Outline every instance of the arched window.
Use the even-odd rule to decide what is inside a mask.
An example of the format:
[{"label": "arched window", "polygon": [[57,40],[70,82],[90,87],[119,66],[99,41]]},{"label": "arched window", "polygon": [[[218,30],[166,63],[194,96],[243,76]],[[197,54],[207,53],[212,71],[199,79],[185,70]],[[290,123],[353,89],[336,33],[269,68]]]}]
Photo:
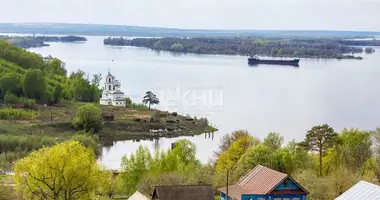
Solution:
[{"label": "arched window", "polygon": [[111,90],[111,85],[109,85],[109,90]]}]

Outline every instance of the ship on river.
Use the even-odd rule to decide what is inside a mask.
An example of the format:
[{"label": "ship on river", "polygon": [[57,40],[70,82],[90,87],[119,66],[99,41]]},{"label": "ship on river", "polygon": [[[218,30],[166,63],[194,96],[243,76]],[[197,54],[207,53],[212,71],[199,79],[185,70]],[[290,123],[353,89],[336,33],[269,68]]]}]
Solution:
[{"label": "ship on river", "polygon": [[251,57],[249,58],[248,59],[248,64],[251,65],[265,64],[272,65],[288,65],[298,67],[300,59],[286,60],[267,59],[260,59],[257,57]]}]

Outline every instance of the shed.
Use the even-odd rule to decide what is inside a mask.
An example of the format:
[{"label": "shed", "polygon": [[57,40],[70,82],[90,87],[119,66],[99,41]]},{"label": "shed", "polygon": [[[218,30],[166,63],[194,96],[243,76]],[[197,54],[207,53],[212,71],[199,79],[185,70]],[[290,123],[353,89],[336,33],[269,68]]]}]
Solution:
[{"label": "shed", "polygon": [[215,200],[214,192],[212,186],[210,185],[172,185],[170,186],[157,186],[154,190],[152,200],[196,200]]},{"label": "shed", "polygon": [[376,200],[380,199],[380,186],[364,181],[360,181],[355,185],[338,197],[334,200],[356,200],[360,199],[373,200],[377,199]]},{"label": "shed", "polygon": [[150,199],[138,191],[136,191],[132,196],[127,199],[129,200],[150,200]]},{"label": "shed", "polygon": [[[306,196],[309,192],[287,174],[276,171],[260,165],[258,165],[246,175],[237,183],[234,185],[228,186],[228,200],[290,200],[306,200]],[[217,190],[221,192],[221,200],[227,200],[227,188],[225,187]]]}]

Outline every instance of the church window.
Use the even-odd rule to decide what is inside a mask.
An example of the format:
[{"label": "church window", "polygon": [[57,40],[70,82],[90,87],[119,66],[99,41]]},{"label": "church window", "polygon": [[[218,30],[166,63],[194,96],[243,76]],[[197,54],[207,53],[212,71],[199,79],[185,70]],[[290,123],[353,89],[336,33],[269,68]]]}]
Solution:
[{"label": "church window", "polygon": [[109,90],[111,90],[111,85],[109,85]]}]

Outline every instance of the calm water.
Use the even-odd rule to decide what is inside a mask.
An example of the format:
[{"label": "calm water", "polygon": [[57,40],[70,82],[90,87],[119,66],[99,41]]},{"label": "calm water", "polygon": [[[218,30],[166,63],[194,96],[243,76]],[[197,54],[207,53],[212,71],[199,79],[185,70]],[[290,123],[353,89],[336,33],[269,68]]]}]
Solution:
[{"label": "calm water", "polygon": [[[366,58],[362,61],[350,60],[309,60],[301,59],[300,68],[268,66],[252,67],[247,66],[246,57],[234,56],[199,55],[175,55],[163,52],[159,53],[148,49],[131,47],[111,47],[103,45],[103,37],[88,37],[88,43],[52,43],[50,47],[36,48],[30,50],[46,56],[50,54],[65,61],[69,72],[80,69],[91,75],[95,73],[106,74],[108,69],[121,81],[124,92],[140,103],[144,91],[151,90],[161,98],[161,105],[156,108],[205,117],[220,130],[212,137],[201,135],[193,137],[185,137],[197,144],[197,154],[200,159],[205,162],[211,157],[223,135],[237,129],[247,129],[251,135],[262,138],[269,132],[274,131],[283,134],[286,141],[303,139],[306,131],[314,125],[328,123],[337,130],[347,127],[352,127],[366,129],[373,129],[380,125],[380,53],[369,55],[362,55]],[[108,167],[116,169],[120,167],[120,161],[123,155],[133,153],[140,144],[145,145],[152,150],[157,146],[163,149],[169,148],[170,144],[178,139],[163,139],[156,141],[142,141],[138,142],[126,141],[117,142],[113,147],[103,149],[103,155],[100,161]]]}]

